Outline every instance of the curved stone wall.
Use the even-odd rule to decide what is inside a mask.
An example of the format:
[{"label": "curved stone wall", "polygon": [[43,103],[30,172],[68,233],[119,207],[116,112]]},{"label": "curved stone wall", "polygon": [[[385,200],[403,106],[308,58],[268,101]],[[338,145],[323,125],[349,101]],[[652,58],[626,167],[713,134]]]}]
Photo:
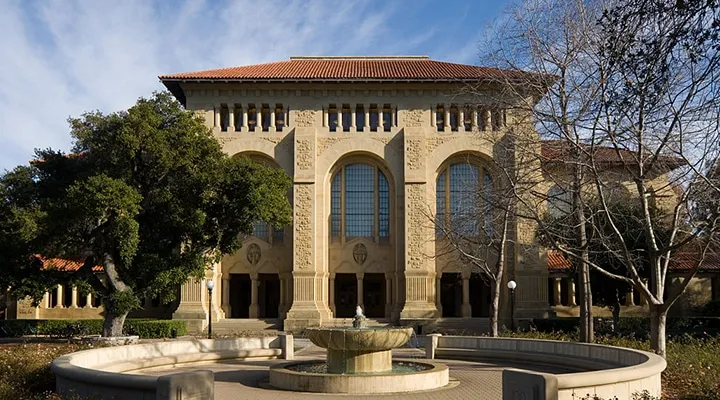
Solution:
[{"label": "curved stone wall", "polygon": [[564,369],[571,372],[553,374],[522,370],[513,370],[508,374],[503,375],[504,396],[520,398],[522,392],[528,398],[535,398],[531,393],[546,392],[549,399],[569,400],[589,394],[609,399],[615,396],[621,399],[631,399],[633,393],[647,390],[651,395],[661,397],[661,373],[666,367],[666,362],[662,357],[646,352],[632,349],[584,343],[529,339],[473,337],[432,335],[428,337],[428,357],[475,360],[504,360],[509,362],[551,366]]}]

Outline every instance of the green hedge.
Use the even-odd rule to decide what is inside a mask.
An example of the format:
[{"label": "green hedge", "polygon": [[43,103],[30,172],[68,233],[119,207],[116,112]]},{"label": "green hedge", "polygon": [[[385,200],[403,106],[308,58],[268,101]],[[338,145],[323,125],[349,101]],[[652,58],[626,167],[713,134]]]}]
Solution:
[{"label": "green hedge", "polygon": [[[668,317],[666,328],[667,334],[671,336],[691,335],[700,337],[720,335],[720,317]],[[612,327],[612,318],[600,317],[594,317],[595,333],[599,335],[611,335],[615,334],[645,340],[649,338],[650,330],[650,322],[648,317],[621,317],[614,333]],[[579,330],[579,318],[575,317],[564,317],[566,318],[533,319],[532,324],[533,328],[540,332],[561,332],[567,334],[577,334]]]},{"label": "green hedge", "polygon": [[[58,320],[0,320],[0,337],[20,337],[26,335],[44,335],[65,338],[87,335],[98,335],[102,333],[103,319],[86,319],[70,320],[60,319]],[[187,327],[185,321],[171,320],[126,319],[124,329],[125,333],[129,335],[137,335],[143,338],[159,338],[172,337],[172,329],[177,329],[177,336],[187,335]]]}]

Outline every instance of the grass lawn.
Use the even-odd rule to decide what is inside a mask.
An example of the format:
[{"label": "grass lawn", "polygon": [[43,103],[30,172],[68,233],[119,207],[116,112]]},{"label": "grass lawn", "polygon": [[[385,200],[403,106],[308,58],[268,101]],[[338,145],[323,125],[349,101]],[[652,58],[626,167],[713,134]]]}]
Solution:
[{"label": "grass lawn", "polygon": [[[683,337],[668,340],[668,368],[663,374],[663,384],[666,400],[720,400],[720,338],[696,339]],[[22,344],[0,344],[0,400],[21,400],[60,399],[51,392],[54,388],[54,379],[49,368],[51,360],[60,355],[89,348],[89,345],[62,343],[26,343]],[[650,343],[633,339],[621,338],[600,338],[597,343],[648,350]],[[518,334],[518,336],[565,340],[569,339],[568,335],[533,334]]]}]

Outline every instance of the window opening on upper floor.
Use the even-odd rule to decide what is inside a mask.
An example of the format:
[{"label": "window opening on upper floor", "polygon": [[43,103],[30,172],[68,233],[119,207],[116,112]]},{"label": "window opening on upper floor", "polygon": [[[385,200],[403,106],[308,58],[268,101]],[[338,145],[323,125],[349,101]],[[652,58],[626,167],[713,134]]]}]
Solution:
[{"label": "window opening on upper floor", "polygon": [[449,114],[449,120],[450,130],[454,132],[458,132],[459,122],[460,124],[459,117],[459,113],[458,106],[454,104],[453,103],[450,107]]},{"label": "window opening on upper floor", "polygon": [[248,130],[252,132],[253,130],[254,132],[257,125],[257,109],[254,104],[248,104],[247,116],[248,120]]},{"label": "window opening on upper floor", "polygon": [[463,124],[465,131],[472,131],[473,124],[473,120],[474,110],[472,107],[468,106],[464,106],[463,109]]},{"label": "window opening on upper floor", "polygon": [[393,116],[393,112],[392,108],[390,104],[384,104],[383,108],[382,117],[382,123],[383,129],[386,133],[391,131]]},{"label": "window opening on upper floor", "polygon": [[342,130],[344,132],[348,132],[350,131],[351,121],[351,112],[350,105],[348,104],[342,104],[340,114],[341,118]]},{"label": "window opening on upper floor", "polygon": [[445,109],[444,104],[439,104],[436,106],[435,115],[437,131],[440,132],[444,132],[445,130]]},{"label": "window opening on upper floor", "polygon": [[233,116],[232,116],[234,123],[234,130],[237,131],[241,131],[244,123],[243,118],[243,111],[241,107],[242,106],[236,105],[233,109]]},{"label": "window opening on upper floor", "polygon": [[367,128],[365,106],[362,104],[357,104],[355,108],[355,117],[356,119],[355,124],[357,132],[367,132],[368,130]]},{"label": "window opening on upper floor", "polygon": [[220,110],[220,123],[221,131],[226,132],[228,131],[229,125],[229,108],[225,105],[221,105]]},{"label": "window opening on upper floor", "polygon": [[378,105],[376,104],[370,104],[370,119],[369,124],[371,133],[372,132],[377,132],[378,130],[378,126],[380,125],[379,120],[380,113],[379,112]]},{"label": "window opening on upper floor", "polygon": [[264,132],[268,132],[271,124],[271,112],[270,108],[268,104],[262,104],[261,113],[261,121],[262,131]]},{"label": "window opening on upper floor", "polygon": [[492,110],[492,129],[495,131],[499,130],[503,127],[505,126],[505,119],[506,113],[505,115],[505,110],[496,108]]},{"label": "window opening on upper floor", "polygon": [[286,114],[284,109],[283,104],[275,104],[274,112],[275,126],[275,130],[279,132],[283,130],[283,129],[286,125],[285,116]]},{"label": "window opening on upper floor", "polygon": [[338,108],[336,104],[330,104],[328,110],[328,121],[329,129],[332,133],[338,131],[339,120],[338,117]]}]

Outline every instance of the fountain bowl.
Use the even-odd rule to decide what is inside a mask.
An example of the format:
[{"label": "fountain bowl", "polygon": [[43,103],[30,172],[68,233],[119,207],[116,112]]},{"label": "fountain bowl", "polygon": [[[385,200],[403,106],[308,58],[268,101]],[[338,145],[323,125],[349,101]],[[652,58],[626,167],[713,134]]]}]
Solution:
[{"label": "fountain bowl", "polygon": [[342,327],[327,327],[325,328],[309,328],[304,331],[311,342],[320,347],[331,350],[372,351],[385,351],[400,347],[406,343],[411,337],[414,329],[407,327],[358,328]]}]

